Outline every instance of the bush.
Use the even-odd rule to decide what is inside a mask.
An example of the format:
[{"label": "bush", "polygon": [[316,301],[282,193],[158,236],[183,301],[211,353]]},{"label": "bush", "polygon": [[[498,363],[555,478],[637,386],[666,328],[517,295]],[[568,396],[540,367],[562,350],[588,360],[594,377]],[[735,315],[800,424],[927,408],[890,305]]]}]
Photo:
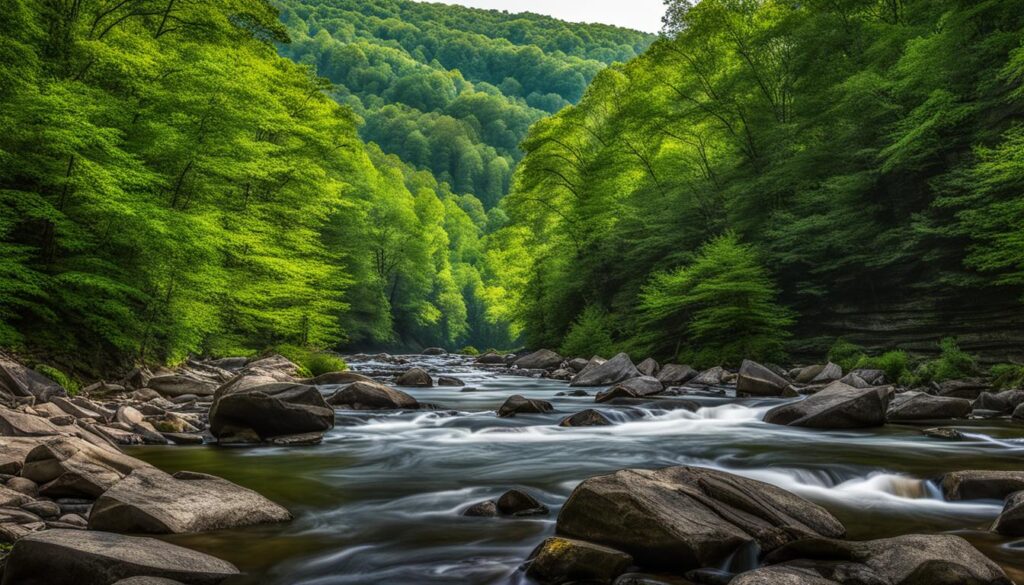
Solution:
[{"label": "bush", "polygon": [[959,348],[954,338],[945,338],[940,343],[940,356],[921,365],[915,373],[921,382],[941,382],[947,380],[965,378],[978,375],[980,371],[974,358]]},{"label": "bush", "polygon": [[327,373],[343,371],[348,369],[347,363],[340,357],[336,355],[327,353],[312,353],[304,365],[312,377]]},{"label": "bush", "polygon": [[76,395],[80,390],[80,386],[78,382],[60,370],[44,364],[40,364],[35,367],[35,371],[49,378],[57,383],[65,389],[72,396]]},{"label": "bush", "polygon": [[470,345],[462,348],[459,353],[470,356],[476,356],[480,354],[479,350],[473,346]]},{"label": "bush", "polygon": [[993,366],[990,370],[990,374],[993,379],[993,385],[999,389],[1013,389],[1024,388],[1024,365],[1008,364],[1000,364]]},{"label": "bush", "polygon": [[903,350],[888,351],[880,356],[872,357],[862,355],[851,369],[876,369],[884,371],[889,383],[898,383],[906,385],[914,385],[914,381],[911,375],[909,355]]},{"label": "bush", "polygon": [[845,372],[861,366],[857,365],[867,357],[863,347],[841,338],[839,338],[834,343],[828,353],[828,360],[842,367]]},{"label": "bush", "polygon": [[607,315],[597,307],[588,306],[577,318],[564,338],[560,350],[561,355],[568,357],[584,357],[588,358],[595,355],[610,356],[613,352],[615,346],[609,331]]}]

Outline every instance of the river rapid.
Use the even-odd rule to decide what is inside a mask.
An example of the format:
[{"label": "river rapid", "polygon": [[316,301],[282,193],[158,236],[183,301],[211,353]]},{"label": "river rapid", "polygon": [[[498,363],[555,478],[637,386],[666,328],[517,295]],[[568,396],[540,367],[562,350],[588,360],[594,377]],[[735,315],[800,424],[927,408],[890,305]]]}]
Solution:
[{"label": "river rapid", "polygon": [[[765,412],[785,399],[738,399],[729,396],[685,397],[702,405],[696,413],[680,408],[683,399],[655,399],[628,405],[594,405],[593,396],[600,388],[587,388],[587,397],[555,396],[568,388],[564,382],[514,376],[474,366],[469,358],[409,356],[409,365],[421,365],[433,374],[462,378],[467,387],[401,388],[438,410],[400,413],[337,411],[337,423],[321,445],[303,448],[184,446],[133,448],[129,453],[168,471],[187,470],[215,474],[257,491],[288,508],[296,518],[290,523],[166,538],[235,563],[245,574],[226,585],[312,585],[438,583],[491,584],[528,582],[517,569],[537,544],[554,533],[556,514],[574,487],[587,477],[630,467],[651,468],[683,464],[717,468],[774,484],[823,505],[845,523],[850,539],[871,539],[910,533],[949,532],[963,536],[1002,566],[1013,580],[1024,584],[1024,541],[1018,543],[986,531],[1003,506],[999,501],[945,502],[934,480],[944,472],[965,469],[1021,469],[1024,464],[1024,429],[1006,420],[956,422],[967,440],[953,441],[922,436],[920,427],[892,425],[868,431],[827,432],[771,425],[760,422]],[[516,519],[461,517],[460,512],[471,503],[496,497],[513,486],[526,489],[551,509],[551,516]],[[494,411],[512,394],[551,401],[555,413],[498,418]],[[616,423],[605,427],[563,428],[556,426],[564,416],[595,406]],[[352,362],[352,369],[373,375],[397,370],[391,363]],[[730,569],[752,568],[755,559],[736,557]]]}]

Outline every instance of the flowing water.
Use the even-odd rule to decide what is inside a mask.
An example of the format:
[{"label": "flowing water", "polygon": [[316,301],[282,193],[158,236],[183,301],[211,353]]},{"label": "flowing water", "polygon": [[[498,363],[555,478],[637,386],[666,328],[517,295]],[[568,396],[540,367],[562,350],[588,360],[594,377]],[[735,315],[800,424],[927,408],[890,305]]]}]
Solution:
[{"label": "flowing water", "polygon": [[[463,357],[427,358],[416,356],[415,361],[433,372],[462,378],[468,387],[404,389],[438,410],[396,414],[338,411],[337,424],[320,446],[300,448],[145,447],[131,453],[168,471],[187,470],[216,474],[257,491],[289,508],[296,518],[292,523],[168,538],[172,541],[231,561],[247,574],[228,585],[330,585],[382,583],[524,583],[516,568],[545,537],[554,533],[557,511],[575,486],[587,477],[629,467],[656,467],[685,464],[713,467],[774,484],[825,506],[844,522],[852,539],[877,538],[909,533],[952,532],[966,538],[1003,566],[1012,579],[1024,584],[1024,545],[985,531],[1002,508],[998,501],[944,502],[934,481],[943,472],[964,469],[1021,469],[1024,465],[1024,430],[1007,421],[959,421],[967,440],[953,441],[924,437],[918,427],[892,425],[868,431],[832,432],[781,427],[760,422],[766,410],[784,400],[686,397],[702,404],[697,413],[680,408],[681,400],[662,399],[629,406],[594,405],[592,397],[556,397],[566,383],[500,374],[472,367]],[[553,511],[549,517],[517,519],[464,518],[459,513],[470,503],[495,498],[511,487],[526,488]],[[512,393],[549,400],[557,412],[497,419],[494,411]],[[571,413],[595,406],[616,423],[612,427],[560,428],[556,423]],[[353,364],[355,370],[379,373],[395,366],[371,362]],[[740,569],[752,561],[737,558],[731,568]]]}]

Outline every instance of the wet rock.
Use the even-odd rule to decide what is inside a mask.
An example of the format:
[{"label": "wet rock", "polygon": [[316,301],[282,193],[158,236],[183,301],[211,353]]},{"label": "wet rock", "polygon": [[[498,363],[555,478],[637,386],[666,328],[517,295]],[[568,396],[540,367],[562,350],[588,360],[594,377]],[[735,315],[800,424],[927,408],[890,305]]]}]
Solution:
[{"label": "wet rock", "polygon": [[[770,566],[743,573],[728,581],[729,585],[841,585],[840,582],[824,578],[810,570],[786,566]],[[857,581],[857,585],[887,585],[881,582],[874,583]]]},{"label": "wet rock", "polygon": [[698,375],[698,372],[688,365],[670,364],[665,364],[661,368],[656,377],[665,386],[677,386],[685,384]]},{"label": "wet rock", "polygon": [[160,577],[179,581],[191,585],[216,585],[239,572],[233,565],[210,556],[150,538],[140,538],[100,532],[72,530],[49,530],[28,535],[17,542],[9,555],[3,575],[3,585],[108,585],[120,579],[138,576]]},{"label": "wet rock", "polygon": [[169,374],[152,377],[149,381],[148,387],[154,390],[163,396],[174,397],[189,394],[200,396],[213,396],[219,386],[217,382],[208,379],[195,377],[183,374]]},{"label": "wet rock", "polygon": [[290,435],[326,431],[334,427],[334,410],[326,402],[316,387],[300,384],[276,383],[243,390],[218,390],[209,415],[211,433],[218,438],[228,435],[234,427],[251,429],[263,439],[284,435]]},{"label": "wet rock", "polygon": [[61,509],[59,505],[52,501],[40,500],[26,503],[19,507],[24,510],[45,519],[50,519],[59,517],[61,513]]},{"label": "wet rock", "polygon": [[577,373],[583,370],[587,365],[589,361],[583,358],[576,358],[568,361],[568,368],[574,372]]},{"label": "wet rock", "polygon": [[854,388],[837,381],[818,393],[800,401],[779,406],[769,410],[763,420],[772,424],[814,428],[866,428],[884,425],[891,392],[889,387]]},{"label": "wet rock", "polygon": [[855,388],[866,388],[872,385],[855,373],[854,372],[850,372],[840,379],[840,382]]},{"label": "wet rock", "polygon": [[946,499],[951,501],[989,499],[996,499],[1001,500],[1012,493],[1024,490],[1024,471],[1004,471],[966,470],[948,473],[943,476],[941,483],[942,490]]},{"label": "wet rock", "polygon": [[851,373],[858,376],[870,385],[886,385],[886,378],[884,370],[874,369],[853,369]]},{"label": "wet rock", "polygon": [[659,393],[665,389],[662,383],[652,376],[640,376],[640,377],[629,379],[619,383],[619,386],[632,390],[639,396],[647,396]]},{"label": "wet rock", "polygon": [[[1012,585],[1010,581],[1000,568],[961,537],[945,534],[913,535],[859,542],[820,538],[809,538],[788,544],[768,554],[764,562],[773,565],[798,561],[797,567],[837,581],[870,585]],[[841,577],[859,573],[857,581]]]},{"label": "wet rock", "polygon": [[520,395],[514,395],[505,400],[497,412],[498,417],[512,417],[518,414],[532,414],[545,413],[553,411],[553,407],[550,402],[537,399],[528,399]]},{"label": "wet rock", "polygon": [[958,398],[936,396],[920,393],[907,392],[896,396],[892,401],[888,409],[887,416],[889,421],[894,422],[967,418],[973,409],[970,400]]},{"label": "wet rock", "polygon": [[644,573],[631,572],[622,575],[614,581],[614,585],[694,585],[691,581],[660,575],[656,575]]},{"label": "wet rock", "polygon": [[463,511],[462,515],[469,517],[495,517],[499,516],[496,502],[488,500],[474,504]]},{"label": "wet rock", "polygon": [[438,379],[438,386],[451,387],[461,387],[465,386],[465,382],[458,378],[450,376],[440,376]]},{"label": "wet rock", "polygon": [[1015,409],[1012,414],[1012,418],[1016,420],[1020,420],[1024,419],[1024,403]]},{"label": "wet rock", "polygon": [[977,399],[983,392],[988,391],[991,387],[989,383],[984,380],[978,379],[970,379],[966,380],[951,380],[935,384],[932,384],[937,395],[942,396],[961,398],[972,400]]},{"label": "wet rock", "polygon": [[420,354],[427,356],[440,356],[447,355],[448,351],[442,348],[438,347],[431,347],[423,350]]},{"label": "wet rock", "polygon": [[610,583],[629,568],[632,563],[631,555],[611,548],[583,541],[559,537],[549,537],[532,552],[527,562],[526,576],[543,585],[560,585],[566,583]]},{"label": "wet rock", "polygon": [[484,365],[505,365],[505,357],[494,352],[488,352],[481,355],[475,360],[475,364]]},{"label": "wet rock", "polygon": [[789,384],[787,380],[766,367],[750,360],[744,360],[739,371],[737,383],[737,392],[743,394],[754,396],[780,396]]},{"label": "wet rock", "polygon": [[287,447],[311,446],[321,444],[324,436],[323,433],[315,432],[306,433],[291,435],[282,435],[269,438],[268,442],[273,445]]},{"label": "wet rock", "polygon": [[613,424],[608,418],[599,411],[592,409],[586,409],[567,417],[560,421],[559,426],[564,427],[608,426]]},{"label": "wet rock", "polygon": [[997,393],[987,392],[983,392],[974,403],[973,408],[980,410],[988,410],[997,412],[1001,414],[1010,414],[1014,412],[1017,407],[1024,403],[1024,390],[1017,389],[1015,390],[1008,390]]},{"label": "wet rock", "polygon": [[523,491],[517,489],[513,489],[506,492],[500,496],[496,503],[497,509],[500,514],[508,516],[526,516],[547,515],[549,512],[548,508],[542,504],[531,495]]},{"label": "wet rock", "polygon": [[627,354],[621,353],[606,362],[598,364],[593,360],[571,381],[570,386],[607,386],[641,376],[640,372],[635,367]]},{"label": "wet rock", "polygon": [[40,494],[49,497],[83,497],[96,498],[134,470],[149,467],[146,463],[114,450],[101,448],[76,438],[63,437],[49,440],[28,452],[21,476],[40,484]]},{"label": "wet rock", "polygon": [[571,379],[575,374],[573,371],[567,368],[560,368],[550,372],[547,377],[551,379],[558,380],[567,381]]},{"label": "wet rock", "polygon": [[329,405],[356,410],[414,410],[420,408],[420,403],[409,394],[376,382],[355,382],[347,387],[343,388],[327,399]]},{"label": "wet rock", "polygon": [[559,535],[584,539],[630,553],[641,566],[679,571],[718,565],[740,548],[754,542],[767,552],[803,536],[819,535],[839,538],[846,532],[839,521],[821,507],[774,486],[712,469],[693,467],[671,467],[658,470],[629,469],[585,480],[574,490],[559,514],[557,529]]},{"label": "wet rock", "polygon": [[424,370],[415,366],[399,376],[396,380],[396,385],[410,387],[433,387],[433,381],[430,375]]},{"label": "wet rock", "polygon": [[792,378],[798,383],[805,384],[809,383],[823,371],[826,366],[822,364],[812,365],[801,368],[798,368],[790,372]]},{"label": "wet rock", "polygon": [[637,369],[643,376],[656,376],[660,369],[658,362],[652,358],[647,358],[637,365]]},{"label": "wet rock", "polygon": [[618,399],[626,398],[628,399],[638,398],[642,396],[636,391],[621,385],[617,385],[612,388],[602,392],[598,392],[595,397],[595,403],[606,403]]},{"label": "wet rock", "polygon": [[724,381],[724,379],[728,373],[723,367],[716,367],[703,371],[689,381],[688,384],[692,385],[701,386],[721,385]]},{"label": "wet rock", "polygon": [[30,397],[39,402],[46,402],[57,396],[67,396],[66,390],[53,380],[0,354],[0,395],[5,394],[11,397]]},{"label": "wet rock", "polygon": [[0,507],[19,507],[33,501],[33,497],[19,490],[15,490],[6,486],[0,485]]},{"label": "wet rock", "polygon": [[302,380],[302,383],[319,386],[326,385],[337,385],[348,384],[356,382],[375,382],[372,378],[358,373],[346,371],[340,372],[333,372],[322,374],[313,378]]},{"label": "wet rock", "polygon": [[922,430],[921,433],[928,437],[949,440],[962,440],[965,438],[962,432],[954,428],[942,427],[936,427]]},{"label": "wet rock", "polygon": [[808,382],[812,384],[823,383],[827,383],[839,380],[843,377],[843,369],[835,363],[829,362]]},{"label": "wet rock", "polygon": [[553,351],[546,349],[542,349],[517,359],[513,364],[522,369],[536,369],[545,370],[557,368],[563,362],[563,357]]},{"label": "wet rock", "polygon": [[89,521],[89,529],[122,533],[178,534],[219,530],[258,524],[284,522],[292,519],[288,511],[257,493],[215,476],[193,474],[172,476],[150,467],[136,470],[102,494],[93,506]]}]

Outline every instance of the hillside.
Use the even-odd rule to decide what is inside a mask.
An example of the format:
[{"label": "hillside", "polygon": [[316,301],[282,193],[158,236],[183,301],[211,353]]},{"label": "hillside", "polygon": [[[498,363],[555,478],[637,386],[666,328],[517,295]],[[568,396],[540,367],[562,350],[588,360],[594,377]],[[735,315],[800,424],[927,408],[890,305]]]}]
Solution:
[{"label": "hillside", "polygon": [[513,171],[522,154],[518,148],[530,125],[547,115],[578,101],[595,74],[612,62],[629,60],[642,52],[655,38],[651,35],[604,25],[571,24],[534,14],[516,14],[402,0],[278,0],[292,43],[282,46],[282,54],[312,66],[335,85],[335,97],[365,119],[360,135],[419,169],[430,170],[439,181],[448,182],[456,193],[472,193],[491,209],[507,191]]}]

